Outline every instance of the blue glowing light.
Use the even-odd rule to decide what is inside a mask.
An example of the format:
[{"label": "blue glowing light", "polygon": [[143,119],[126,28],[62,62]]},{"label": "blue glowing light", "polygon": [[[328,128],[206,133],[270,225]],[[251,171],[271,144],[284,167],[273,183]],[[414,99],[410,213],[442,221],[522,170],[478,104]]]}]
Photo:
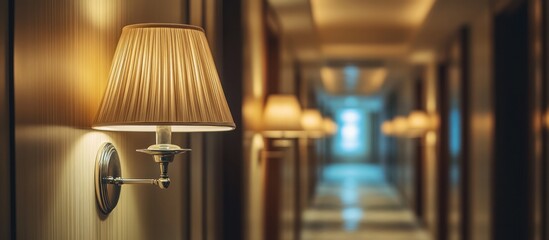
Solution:
[{"label": "blue glowing light", "polygon": [[358,186],[357,180],[355,178],[349,177],[351,178],[346,178],[343,182],[341,191],[341,195],[340,195],[342,203],[345,205],[354,205],[358,204],[359,199]]},{"label": "blue glowing light", "polygon": [[449,122],[450,130],[450,134],[449,132],[450,137],[449,142],[450,140],[450,151],[451,155],[455,157],[456,156],[458,155],[461,149],[461,120],[460,113],[458,109],[451,109],[449,118],[450,124]]},{"label": "blue glowing light", "polygon": [[342,212],[342,217],[344,222],[344,226],[345,230],[350,231],[356,230],[363,216],[363,212],[361,208],[355,207],[351,207],[349,208],[345,208]]},{"label": "blue glowing light", "polygon": [[343,111],[341,115],[342,115],[342,120],[346,122],[347,123],[355,123],[359,121],[360,120],[360,116],[357,110],[351,109],[352,110],[347,110]]},{"label": "blue glowing light", "polygon": [[349,159],[364,158],[368,153],[369,147],[367,141],[367,133],[368,119],[364,111],[364,110],[353,108],[348,108],[346,109],[342,109],[337,112],[335,117],[341,130],[336,135],[334,145],[333,144],[335,154],[341,157],[349,157]]}]

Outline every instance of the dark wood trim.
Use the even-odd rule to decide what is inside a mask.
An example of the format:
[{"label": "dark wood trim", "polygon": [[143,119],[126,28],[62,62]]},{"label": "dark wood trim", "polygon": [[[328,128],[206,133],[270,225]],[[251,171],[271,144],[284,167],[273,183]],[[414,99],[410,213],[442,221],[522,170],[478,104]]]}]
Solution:
[{"label": "dark wood trim", "polygon": [[[283,186],[282,182],[283,160],[276,156],[267,156],[266,162],[264,198],[264,235],[263,239],[268,240],[279,240],[281,236],[281,222],[282,202]],[[269,8],[269,4],[267,0],[262,0],[263,19],[261,19],[263,28],[264,51],[265,75],[266,80],[265,85],[266,95],[277,94],[280,92],[280,42],[278,32],[279,27],[274,14]],[[286,151],[287,149],[282,150],[273,146],[274,139],[266,139],[266,151]]]},{"label": "dark wood trim", "polygon": [[438,161],[437,168],[437,217],[437,224],[438,230],[436,239],[441,240],[446,240],[448,233],[448,203],[449,167],[448,144],[449,146],[448,138],[449,134],[448,113],[448,100],[447,96],[449,91],[448,86],[447,71],[448,67],[446,63],[439,63],[437,71],[437,86],[438,84],[437,98],[439,118],[439,127],[437,139],[438,139],[437,146],[437,157]]},{"label": "dark wood trim", "polygon": [[[414,175],[415,179],[414,183],[415,193],[414,208],[416,217],[422,222],[424,219],[424,211],[423,206],[425,198],[424,199],[425,173],[424,152],[423,141],[423,137],[414,140],[415,150],[415,158]],[[425,92],[424,69],[420,69],[418,79],[416,79],[415,88],[415,109],[419,110],[423,110],[425,105]]]},{"label": "dark wood trim", "polygon": [[521,4],[498,14],[494,17],[493,48],[494,79],[493,83],[494,95],[494,128],[493,167],[492,218],[492,239],[496,240],[505,239],[531,239],[531,233],[530,229],[533,223],[530,218],[531,190],[531,147],[532,111],[530,98],[532,93],[529,69],[529,29],[528,4],[525,0]]},{"label": "dark wood trim", "polygon": [[[397,149],[396,145],[397,143],[395,137],[391,136],[385,136],[386,140],[387,148],[384,152],[384,165],[385,179],[390,183],[396,186],[397,184],[395,174],[397,168],[396,164],[396,157]],[[388,120],[393,119],[396,115],[396,110],[398,99],[396,91],[393,90],[387,94],[385,102],[384,109],[385,115],[383,116],[384,120]]]},{"label": "dark wood trim", "polygon": [[[282,169],[282,159],[278,156],[273,156],[267,155],[265,161],[266,168],[265,175],[264,198],[265,199],[264,212],[264,240],[280,240],[281,217],[282,207],[281,209]],[[265,139],[267,153],[268,152],[280,150],[273,147],[273,139]]]},{"label": "dark wood trim", "polygon": [[461,221],[461,239],[465,240],[469,239],[470,233],[470,229],[469,224],[471,219],[470,216],[470,189],[469,185],[471,176],[470,171],[470,152],[469,143],[471,142],[470,133],[470,109],[469,105],[470,97],[469,91],[470,81],[470,72],[469,68],[470,64],[470,35],[469,28],[465,27],[460,30],[459,36],[461,55],[460,64],[461,68],[460,91],[460,105],[461,117],[460,121],[461,125],[461,141],[460,178],[460,185]]},{"label": "dark wood trim", "polygon": [[242,145],[243,143],[243,131],[245,128],[242,121],[243,71],[243,47],[242,4],[242,0],[234,0],[229,3],[222,4],[222,51],[222,62],[221,81],[233,119],[237,127],[235,130],[223,133],[221,138],[223,142],[219,156],[223,171],[221,172],[223,185],[221,189],[221,204],[222,232],[218,235],[223,239],[231,240],[234,239],[244,239],[244,208],[245,196],[244,191],[245,165],[243,159],[244,154]]},{"label": "dark wood trim", "polygon": [[10,237],[14,240],[17,238],[16,203],[16,164],[15,141],[15,91],[14,86],[15,82],[14,67],[14,39],[15,17],[15,0],[8,0],[8,9],[9,13],[8,20],[8,55],[7,64],[8,80],[7,78],[8,85],[9,125],[9,139],[10,171],[10,230]]},{"label": "dark wood trim", "polygon": [[313,199],[315,192],[319,175],[318,173],[319,171],[319,157],[315,150],[315,144],[314,140],[307,139],[306,141],[306,145],[309,159],[308,164],[308,168],[309,168],[308,172],[309,174],[308,178],[309,184],[307,189],[307,193],[303,193],[301,194],[306,194],[309,200]]},{"label": "dark wood trim", "polygon": [[208,204],[208,191],[214,191],[208,189],[208,184],[209,180],[208,171],[207,172],[208,167],[214,167],[208,165],[208,159],[210,159],[208,152],[214,148],[207,140],[208,138],[206,134],[202,133],[201,142],[202,147],[203,145],[202,161],[200,161],[202,165],[201,169],[202,173],[201,175],[202,181],[201,187],[202,187],[201,191],[202,197],[201,196],[202,202],[201,206],[202,216],[202,233],[201,233],[203,240],[207,240],[209,235],[210,229],[208,225],[208,207],[210,207]]},{"label": "dark wood trim", "polygon": [[[183,213],[184,225],[182,226],[184,239],[189,240],[191,239],[191,223],[192,219],[191,208],[191,161],[182,161],[183,172],[185,173],[184,178],[184,185],[183,198]],[[184,142],[189,145],[191,144],[190,137],[190,133],[184,135]],[[189,160],[190,160],[191,156],[188,156]]]},{"label": "dark wood trim", "polygon": [[[540,211],[542,215],[541,218],[541,239],[549,239],[549,129],[546,122],[542,119],[541,123],[545,125],[543,135],[542,133],[541,158],[540,166],[541,168],[541,185],[540,183],[541,191],[541,207]],[[542,99],[541,110],[545,110],[543,115],[545,118],[548,113],[545,109],[549,109],[549,46],[547,42],[549,39],[549,4],[545,1],[537,0],[541,6],[541,18],[538,20],[541,21],[539,28],[540,30],[540,40],[542,44],[541,55],[541,79]],[[535,54],[535,49],[532,49]]]},{"label": "dark wood trim", "polygon": [[294,240],[300,239],[301,229],[301,219],[302,215],[301,200],[301,194],[308,194],[302,192],[301,183],[301,167],[299,147],[299,143],[298,139],[293,139],[292,144],[294,147],[293,151],[294,155],[292,159],[295,170],[294,171],[294,175],[295,179],[294,184],[294,212]]}]

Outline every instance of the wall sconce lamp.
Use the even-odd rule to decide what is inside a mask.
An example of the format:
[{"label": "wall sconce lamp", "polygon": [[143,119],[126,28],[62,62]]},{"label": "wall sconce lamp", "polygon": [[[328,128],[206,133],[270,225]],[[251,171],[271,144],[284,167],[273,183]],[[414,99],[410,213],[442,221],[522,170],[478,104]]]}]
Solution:
[{"label": "wall sconce lamp", "polygon": [[319,138],[323,137],[324,133],[323,128],[323,119],[321,113],[316,109],[305,109],[302,113],[301,121],[302,127],[304,130],[307,136],[311,138]]},{"label": "wall sconce lamp", "polygon": [[203,29],[195,26],[176,24],[137,24],[124,27],[113,59],[108,85],[99,110],[92,128],[109,131],[156,132],[156,144],[136,151],[151,155],[160,168],[160,177],[156,179],[131,179],[122,177],[117,151],[111,143],[104,144],[97,156],[95,173],[96,195],[101,211],[106,214],[112,211],[117,204],[122,184],[151,184],[165,190],[170,184],[168,173],[168,166],[174,159],[175,155],[189,151],[171,143],[171,132],[208,132],[233,130],[235,125],[228,107],[208,43]]},{"label": "wall sconce lamp", "polygon": [[326,116],[323,120],[323,129],[326,135],[327,136],[331,136],[336,134],[338,130],[338,125],[331,119],[327,117]]},{"label": "wall sconce lamp", "polygon": [[427,113],[423,111],[413,111],[408,115],[407,119],[408,123],[408,127],[407,131],[409,136],[414,137],[419,137],[421,136],[431,129],[432,125],[431,123],[431,119]]},{"label": "wall sconce lamp", "polygon": [[408,129],[408,125],[407,118],[402,116],[399,116],[392,120],[393,134],[395,136],[405,136],[407,132],[406,132]]},{"label": "wall sconce lamp", "polygon": [[407,137],[413,138],[422,136],[426,133],[430,131],[435,130],[438,126],[438,120],[435,115],[429,114],[423,111],[412,111],[407,117],[401,116],[397,117],[392,120],[387,120],[381,125],[381,129],[382,133],[388,136]]},{"label": "wall sconce lamp", "polygon": [[389,120],[382,122],[381,129],[382,133],[387,136],[393,136],[394,134],[394,126],[393,121]]},{"label": "wall sconce lamp", "polygon": [[263,136],[270,138],[297,138],[302,134],[303,130],[301,123],[301,118],[302,114],[301,107],[297,99],[294,95],[278,94],[268,96],[263,114]]}]

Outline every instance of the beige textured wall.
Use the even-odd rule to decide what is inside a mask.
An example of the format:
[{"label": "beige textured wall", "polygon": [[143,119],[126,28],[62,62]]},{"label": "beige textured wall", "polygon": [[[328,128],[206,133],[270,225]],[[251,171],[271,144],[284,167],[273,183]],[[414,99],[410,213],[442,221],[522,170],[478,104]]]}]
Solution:
[{"label": "beige textured wall", "polygon": [[[169,171],[173,181],[171,188],[163,191],[151,186],[124,186],[118,207],[107,217],[101,216],[96,205],[94,190],[94,167],[97,150],[104,141],[112,141],[119,150],[123,174],[127,177],[154,177],[158,175],[158,168],[148,156],[135,152],[135,149],[146,147],[154,142],[154,133],[117,133],[93,131],[90,127],[104,90],[111,61],[121,29],[124,25],[142,22],[182,22],[184,3],[180,0],[152,1],[141,0],[125,1],[97,0],[48,0],[40,1],[22,0],[16,2],[15,23],[15,81],[17,189],[17,234],[19,239],[181,239],[183,226],[182,213],[183,197],[182,164],[177,159]],[[175,135],[173,141],[179,143],[183,137]]]},{"label": "beige textured wall", "polygon": [[9,126],[8,122],[9,118],[8,103],[7,80],[7,71],[6,67],[7,62],[8,28],[8,1],[1,1],[0,4],[0,239],[9,239],[10,233],[10,187],[9,156]]},{"label": "beige textured wall", "polygon": [[262,136],[259,132],[261,128],[263,105],[265,94],[266,63],[265,58],[265,44],[263,30],[263,1],[259,0],[243,0],[243,19],[244,43],[243,95],[243,127],[245,128],[244,143],[245,181],[244,180],[245,201],[244,205],[245,217],[245,224],[244,235],[247,240],[251,240],[262,239],[264,234],[264,208],[265,160],[262,155],[262,151],[264,148],[264,140]]},{"label": "beige textured wall", "polygon": [[[422,140],[423,142],[424,159],[423,159],[425,168],[424,171],[424,201],[423,205],[424,213],[424,218],[425,224],[432,237],[436,236],[437,232],[437,203],[437,170],[438,166],[437,155],[437,131],[429,131]],[[424,108],[427,112],[436,116],[437,112],[437,88],[436,84],[437,80],[437,63],[435,57],[425,64],[425,94],[426,99]]]},{"label": "beige textured wall", "polygon": [[[470,239],[475,240],[491,239],[491,225],[490,221],[491,215],[491,176],[493,136],[492,77],[492,26],[490,10],[486,10],[471,22],[471,58],[470,67],[471,71],[470,92],[471,127],[470,138],[470,174],[471,178],[470,183],[471,196],[470,203],[471,219],[470,223],[471,235]],[[485,1],[487,5],[489,1]]]}]

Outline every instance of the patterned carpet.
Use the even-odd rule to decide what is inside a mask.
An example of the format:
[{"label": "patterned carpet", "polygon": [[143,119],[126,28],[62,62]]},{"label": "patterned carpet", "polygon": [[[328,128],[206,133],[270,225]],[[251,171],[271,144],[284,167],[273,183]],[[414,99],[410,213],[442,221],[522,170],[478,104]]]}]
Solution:
[{"label": "patterned carpet", "polygon": [[430,239],[417,223],[411,211],[402,205],[394,189],[384,181],[382,173],[379,167],[375,165],[357,164],[338,164],[329,166],[324,172],[323,181],[320,185],[311,208],[305,211],[302,235],[302,240],[426,240]]}]

